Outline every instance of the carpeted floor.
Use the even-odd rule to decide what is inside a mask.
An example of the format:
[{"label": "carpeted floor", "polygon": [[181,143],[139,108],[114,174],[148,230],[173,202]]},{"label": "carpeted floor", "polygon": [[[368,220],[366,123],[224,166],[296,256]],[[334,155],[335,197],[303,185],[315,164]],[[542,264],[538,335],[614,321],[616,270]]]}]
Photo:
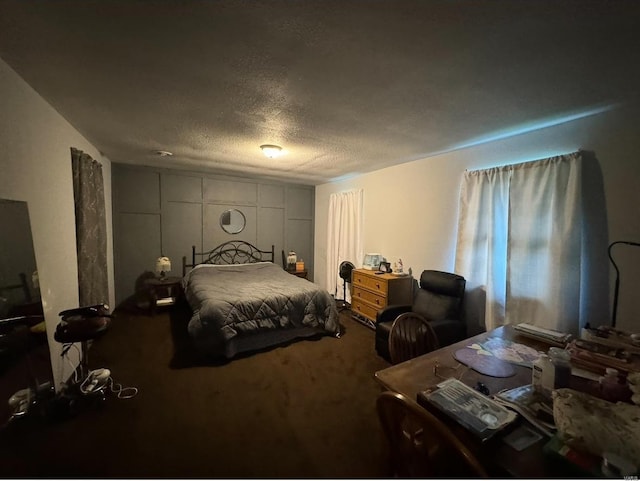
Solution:
[{"label": "carpeted floor", "polygon": [[373,377],[374,372],[389,365],[374,352],[374,332],[343,313],[341,319],[345,331],[341,339],[328,337],[298,342],[240,358],[221,365],[199,365],[189,352],[184,335],[189,312],[183,305],[155,316],[117,311],[110,331],[93,345],[89,358],[90,368],[108,367],[115,382],[139,388],[139,394],[131,400],[118,399],[112,395],[102,404],[80,403],[76,416],[65,421],[14,424],[2,432],[0,462],[2,477],[253,478],[373,478],[386,476],[386,447],[375,411],[375,399],[380,390]]}]

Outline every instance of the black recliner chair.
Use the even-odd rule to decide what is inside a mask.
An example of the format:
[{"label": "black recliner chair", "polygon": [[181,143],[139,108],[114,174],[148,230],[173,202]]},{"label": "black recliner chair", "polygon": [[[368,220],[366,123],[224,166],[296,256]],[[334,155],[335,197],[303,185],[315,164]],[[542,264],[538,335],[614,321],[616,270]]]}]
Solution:
[{"label": "black recliner chair", "polygon": [[401,313],[412,312],[419,314],[430,322],[436,334],[440,347],[446,346],[462,340],[466,338],[466,325],[461,316],[466,283],[465,278],[456,274],[432,270],[426,270],[421,273],[419,285],[412,305],[391,305],[382,309],[377,313],[375,334],[375,347],[378,354],[382,357],[391,362],[388,343],[389,334],[394,321]]}]

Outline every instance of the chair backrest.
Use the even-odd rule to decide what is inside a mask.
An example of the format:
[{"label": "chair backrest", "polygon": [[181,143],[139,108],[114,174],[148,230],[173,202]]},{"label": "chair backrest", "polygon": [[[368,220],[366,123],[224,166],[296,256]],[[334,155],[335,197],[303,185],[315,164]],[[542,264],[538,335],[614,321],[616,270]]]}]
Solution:
[{"label": "chair backrest", "polygon": [[474,454],[452,433],[444,423],[420,405],[399,393],[387,391],[380,394],[377,399],[377,413],[390,448],[391,459],[394,475],[401,478],[452,477],[488,477],[487,472]]},{"label": "chair backrest", "polygon": [[414,358],[432,351],[439,347],[438,339],[430,323],[420,315],[413,312],[408,312],[400,315],[393,322],[389,335],[389,350],[391,362],[395,364]]},{"label": "chair backrest", "polygon": [[422,272],[419,285],[413,302],[412,311],[417,313],[431,321],[438,321],[447,319],[460,320],[466,284],[465,278],[459,275],[446,272],[431,270],[426,270]]}]

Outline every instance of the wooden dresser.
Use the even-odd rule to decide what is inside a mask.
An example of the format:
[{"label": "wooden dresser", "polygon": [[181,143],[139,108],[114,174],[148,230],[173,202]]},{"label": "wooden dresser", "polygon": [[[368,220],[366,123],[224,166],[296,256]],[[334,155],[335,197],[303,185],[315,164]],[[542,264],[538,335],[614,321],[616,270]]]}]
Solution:
[{"label": "wooden dresser", "polygon": [[375,274],[376,271],[355,268],[352,272],[352,295],[351,310],[354,316],[370,327],[375,328],[375,321],[377,312],[388,305],[399,304],[412,304],[412,288],[413,278],[409,276],[396,276],[392,274]]}]

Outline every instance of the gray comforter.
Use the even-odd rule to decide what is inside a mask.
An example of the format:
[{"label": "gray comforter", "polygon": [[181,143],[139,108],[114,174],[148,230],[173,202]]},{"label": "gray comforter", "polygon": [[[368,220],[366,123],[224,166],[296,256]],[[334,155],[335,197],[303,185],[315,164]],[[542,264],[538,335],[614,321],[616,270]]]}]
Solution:
[{"label": "gray comforter", "polygon": [[[183,278],[183,285],[186,298],[193,311],[193,315],[188,325],[188,330],[196,345],[209,350],[211,354],[223,354],[227,357],[235,353],[236,349],[229,349],[225,344],[237,342],[239,338],[262,335],[271,331],[287,331],[288,340],[294,338],[297,331],[306,336],[316,333],[339,335],[338,313],[333,299],[326,290],[307,280],[291,275],[275,264],[268,262],[251,264],[231,265],[198,265]],[[268,344],[273,344],[272,335]]]}]

